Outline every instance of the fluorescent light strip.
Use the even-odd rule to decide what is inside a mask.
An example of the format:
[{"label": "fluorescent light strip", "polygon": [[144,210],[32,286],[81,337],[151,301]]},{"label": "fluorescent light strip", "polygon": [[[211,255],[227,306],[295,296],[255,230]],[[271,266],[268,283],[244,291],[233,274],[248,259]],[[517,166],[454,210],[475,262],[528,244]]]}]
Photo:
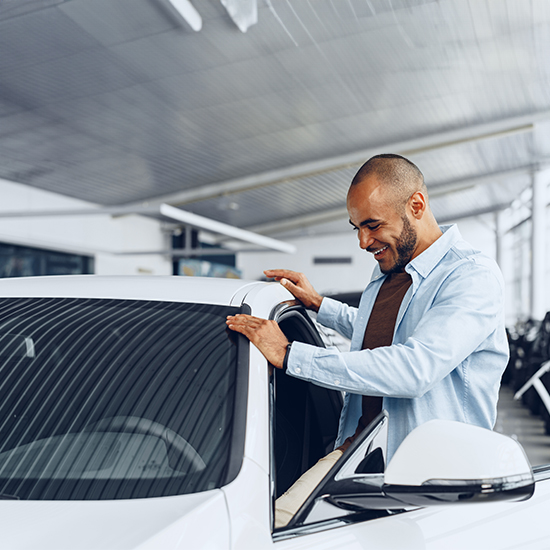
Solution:
[{"label": "fluorescent light strip", "polygon": [[247,242],[259,245],[263,247],[291,254],[296,253],[296,247],[290,244],[249,231],[245,230],[182,210],[166,204],[160,204],[160,213],[165,216],[188,224],[192,226]]},{"label": "fluorescent light strip", "polygon": [[198,12],[189,0],[169,0],[172,5],[181,16],[190,26],[194,31],[200,31],[202,27],[202,18]]}]

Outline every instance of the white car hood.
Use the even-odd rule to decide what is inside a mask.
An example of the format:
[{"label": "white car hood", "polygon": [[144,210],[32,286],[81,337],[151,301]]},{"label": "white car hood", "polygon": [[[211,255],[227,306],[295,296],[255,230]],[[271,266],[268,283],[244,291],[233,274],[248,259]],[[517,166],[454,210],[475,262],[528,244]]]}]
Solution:
[{"label": "white car hood", "polygon": [[229,548],[229,525],[225,497],[220,489],[197,494],[146,499],[103,501],[0,501],[0,548],[12,550],[26,549],[47,550],[59,550],[156,549],[171,550],[187,548],[212,547],[223,549]]}]

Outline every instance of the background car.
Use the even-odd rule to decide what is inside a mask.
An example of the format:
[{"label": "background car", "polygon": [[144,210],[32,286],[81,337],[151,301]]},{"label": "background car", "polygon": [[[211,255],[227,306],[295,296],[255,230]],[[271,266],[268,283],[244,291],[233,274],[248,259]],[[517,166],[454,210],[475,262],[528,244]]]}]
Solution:
[{"label": "background car", "polygon": [[245,338],[226,329],[225,316],[243,311],[277,320],[288,338],[320,346],[325,345],[308,314],[280,284],[195,278],[109,277],[82,276],[0,280],[0,547],[5,549],[210,548],[230,549],[353,548],[520,548],[544,548],[550,532],[543,519],[550,510],[550,467],[532,471],[518,443],[499,434],[458,423],[429,423],[409,436],[388,466],[385,460],[385,431],[390,420],[384,413],[353,444],[286,528],[273,529],[273,503],[302,473],[333,448],[342,401],[342,394],[269,370],[264,358]]}]

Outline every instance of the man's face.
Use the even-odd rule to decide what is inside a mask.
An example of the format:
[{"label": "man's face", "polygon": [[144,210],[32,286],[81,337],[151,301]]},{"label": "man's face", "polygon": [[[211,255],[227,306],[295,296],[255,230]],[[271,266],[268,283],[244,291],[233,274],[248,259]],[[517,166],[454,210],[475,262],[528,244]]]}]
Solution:
[{"label": "man's face", "polygon": [[347,206],[351,224],[358,232],[358,236],[361,248],[373,254],[384,274],[402,271],[406,264],[414,257],[418,241],[417,234],[410,222],[405,208],[395,206],[387,195],[388,191],[379,184],[375,178],[371,177],[352,188],[348,194]]}]

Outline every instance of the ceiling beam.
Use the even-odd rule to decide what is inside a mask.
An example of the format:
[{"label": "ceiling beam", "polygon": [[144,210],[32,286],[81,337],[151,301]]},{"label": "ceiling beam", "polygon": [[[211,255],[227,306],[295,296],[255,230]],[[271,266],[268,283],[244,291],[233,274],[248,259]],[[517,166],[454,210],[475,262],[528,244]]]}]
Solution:
[{"label": "ceiling beam", "polygon": [[349,217],[346,206],[313,213],[258,225],[247,227],[248,230],[264,234],[272,234],[308,227],[313,225],[345,219]]},{"label": "ceiling beam", "polygon": [[[58,217],[65,216],[109,215],[118,216],[136,214],[159,214],[159,206],[149,205],[136,205],[134,206],[120,206],[73,209],[50,209],[46,210],[0,211],[0,218]],[[246,227],[246,230],[266,234],[306,227],[324,222],[347,218],[347,210],[344,206],[271,222]],[[475,187],[491,184],[501,180],[530,175],[532,171],[532,165],[523,167],[450,182],[430,185],[428,189],[429,197],[433,198]]]},{"label": "ceiling beam", "polygon": [[426,136],[381,145],[354,152],[274,170],[239,178],[203,185],[187,190],[151,198],[144,201],[130,203],[126,206],[146,206],[167,203],[173,205],[180,205],[276,184],[290,180],[342,169],[358,167],[369,158],[374,155],[389,151],[409,156],[432,150],[474,141],[499,138],[510,135],[532,131],[536,122],[550,119],[550,111],[542,111],[525,115],[503,119],[498,121],[442,132]]},{"label": "ceiling beam", "polygon": [[[176,212],[178,218],[170,217],[184,223],[190,223],[187,217],[182,221],[181,216],[192,216],[197,219],[206,220],[245,234],[256,234],[255,238],[270,239],[270,244],[282,242],[264,236],[268,234],[275,234],[310,227],[318,224],[347,219],[348,215],[347,209],[343,206],[258,225],[250,226],[244,229],[234,227],[165,205],[165,211]],[[80,209],[10,211],[0,212],[0,218],[58,217],[70,216],[105,215],[118,216],[135,214],[140,215],[162,214],[160,206],[148,205],[137,205],[135,206],[121,206]],[[488,185],[502,180],[529,175],[532,170],[532,166],[526,166],[518,169],[503,171],[472,178],[433,185],[429,186],[429,197],[433,198],[454,193],[477,186]],[[481,214],[500,210],[509,206],[499,204],[494,207],[481,210]],[[228,236],[225,232],[222,237],[214,238],[213,242],[218,243],[227,242]],[[473,212],[448,219],[460,219],[478,214]],[[216,233],[210,226],[194,225],[198,227]],[[286,248],[292,246],[287,243],[281,243]],[[256,241],[243,239],[248,242],[260,244]],[[441,223],[449,220],[438,218]],[[165,251],[159,253],[170,253]]]},{"label": "ceiling beam", "polygon": [[[181,258],[208,256],[224,256],[233,255],[240,252],[249,252],[248,248],[227,249],[215,248],[178,249],[169,248],[165,249],[135,251],[115,252],[110,253],[113,255],[122,256],[145,255],[162,255],[177,258],[183,257]],[[262,248],[261,252],[266,252]]]},{"label": "ceiling beam", "polygon": [[142,207],[112,207],[81,209],[53,210],[17,211],[0,212],[0,218],[58,217],[65,216],[108,215],[149,214],[158,214],[200,229],[219,234],[229,238],[254,244],[263,247],[291,254],[295,253],[297,249],[294,245],[227,224],[170,206],[166,204],[162,204],[156,207],[152,206]]},{"label": "ceiling beam", "polygon": [[[246,229],[258,233],[271,235],[283,232],[309,227],[313,225],[340,220],[348,219],[348,213],[346,207],[335,208],[294,217],[272,222],[247,227]],[[452,181],[447,183],[433,185],[428,188],[429,197],[433,199],[448,194],[454,193],[478,186],[488,185],[506,179],[529,175],[531,171],[531,166],[521,168],[498,172],[468,179]]]},{"label": "ceiling beam", "polygon": [[513,201],[506,202],[495,204],[488,207],[482,208],[476,210],[472,210],[468,212],[459,213],[448,216],[439,216],[437,220],[439,224],[447,223],[491,213],[497,212],[506,209],[510,207]]},{"label": "ceiling beam", "polygon": [[507,170],[461,180],[457,180],[446,183],[433,184],[428,186],[428,193],[430,198],[433,198],[472,188],[476,186],[481,186],[496,183],[502,180],[516,178],[516,177],[527,176],[531,174],[533,167],[530,165],[511,170]]},{"label": "ceiling beam", "polygon": [[151,206],[146,207],[142,206],[115,206],[113,207],[81,208],[59,209],[36,210],[12,211],[0,211],[0,218],[18,218],[41,217],[83,216],[94,215],[105,215],[118,216],[136,214],[159,214],[159,207]]}]

